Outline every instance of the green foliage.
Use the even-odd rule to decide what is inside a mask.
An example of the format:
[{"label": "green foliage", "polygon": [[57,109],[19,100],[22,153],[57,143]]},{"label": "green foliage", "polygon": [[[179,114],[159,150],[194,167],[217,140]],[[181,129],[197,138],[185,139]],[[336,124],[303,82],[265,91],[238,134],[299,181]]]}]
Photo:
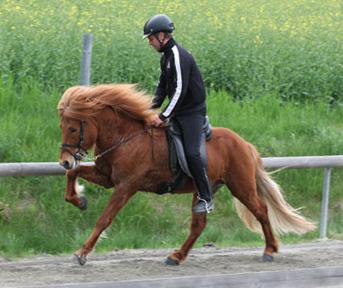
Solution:
[{"label": "green foliage", "polygon": [[[339,1],[310,0],[272,1],[255,4],[256,1],[167,1],[85,0],[18,1],[8,0],[0,2],[0,53],[2,57],[0,68],[0,162],[54,162],[58,160],[60,140],[59,119],[56,106],[66,87],[79,84],[82,43],[82,33],[92,33],[94,37],[92,60],[92,83],[140,83],[140,88],[153,92],[159,72],[159,55],[141,39],[143,25],[148,18],[157,13],[167,13],[176,24],[175,36],[178,42],[193,53],[202,72],[208,93],[209,114],[212,125],[230,128],[257,147],[263,157],[331,155],[343,154],[343,119],[341,109],[343,96],[342,45],[340,45],[342,30]],[[71,253],[80,248],[88,237],[112,192],[84,182],[89,203],[88,211],[82,212],[64,201],[65,178],[60,176],[50,177],[17,177],[0,179],[0,254],[13,257],[25,254],[52,253]],[[103,236],[96,248],[98,252],[119,248],[162,247],[178,247],[189,233],[191,195],[163,196],[138,193],[119,214]],[[264,243],[261,237],[247,230],[232,209],[232,197],[227,189],[221,188],[215,200],[216,210],[208,216],[208,226],[195,245],[212,242],[222,245],[252,245]],[[304,207],[301,213],[312,219],[319,221],[324,173],[322,169],[284,170],[273,175],[283,189],[287,200],[294,207]],[[334,169],[331,180],[328,236],[342,239],[342,169]],[[304,241],[318,237],[319,231],[300,236],[291,235],[281,238],[284,242]]]}]

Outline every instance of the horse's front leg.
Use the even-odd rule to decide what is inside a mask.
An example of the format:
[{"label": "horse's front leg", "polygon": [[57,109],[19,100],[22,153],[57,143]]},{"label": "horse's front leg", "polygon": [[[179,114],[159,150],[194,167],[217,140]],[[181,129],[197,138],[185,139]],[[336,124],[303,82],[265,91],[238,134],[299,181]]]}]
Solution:
[{"label": "horse's front leg", "polygon": [[93,250],[99,237],[104,230],[110,225],[114,218],[117,214],[125,205],[128,201],[136,192],[134,189],[128,189],[127,187],[123,187],[117,186],[115,190],[110,199],[110,200],[105,209],[97,221],[94,229],[91,235],[82,247],[82,248],[75,253],[75,257],[81,265],[85,264],[87,259],[87,255]]},{"label": "horse's front leg", "polygon": [[82,210],[87,209],[87,198],[81,194],[83,187],[78,184],[77,179],[79,177],[84,179],[88,181],[102,186],[106,188],[110,188],[114,186],[114,185],[110,178],[102,173],[94,166],[79,166],[77,169],[67,171],[66,175],[67,179],[66,183],[65,200],[71,203],[75,206]]},{"label": "horse's front leg", "polygon": [[[191,223],[190,228],[190,232],[187,238],[183,244],[180,249],[168,255],[165,263],[168,265],[178,265],[182,264],[185,260],[188,254],[192,248],[197,239],[203,231],[205,229],[207,221],[207,215],[205,214],[193,214]],[[193,196],[192,207],[193,207],[197,199],[196,195]]]}]

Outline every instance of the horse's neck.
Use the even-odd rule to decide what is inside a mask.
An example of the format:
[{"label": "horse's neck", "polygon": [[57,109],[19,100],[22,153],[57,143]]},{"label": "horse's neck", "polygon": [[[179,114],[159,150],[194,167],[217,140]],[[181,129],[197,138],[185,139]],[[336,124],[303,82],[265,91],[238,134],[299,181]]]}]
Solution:
[{"label": "horse's neck", "polygon": [[97,146],[103,148],[108,146],[109,144],[113,145],[129,137],[138,131],[143,129],[143,126],[141,122],[133,120],[129,120],[122,117],[116,113],[114,113],[112,109],[108,108],[101,113],[97,116],[98,126],[98,133]]}]

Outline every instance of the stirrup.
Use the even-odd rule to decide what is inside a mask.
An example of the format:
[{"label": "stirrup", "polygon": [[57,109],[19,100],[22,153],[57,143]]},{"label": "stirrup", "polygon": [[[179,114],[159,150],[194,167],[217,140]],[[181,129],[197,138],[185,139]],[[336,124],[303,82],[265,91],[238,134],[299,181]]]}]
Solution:
[{"label": "stirrup", "polygon": [[198,200],[196,204],[195,205],[192,210],[193,212],[193,214],[207,214],[211,212],[214,208],[214,205],[213,200],[211,200],[207,202],[206,200],[198,198]]}]

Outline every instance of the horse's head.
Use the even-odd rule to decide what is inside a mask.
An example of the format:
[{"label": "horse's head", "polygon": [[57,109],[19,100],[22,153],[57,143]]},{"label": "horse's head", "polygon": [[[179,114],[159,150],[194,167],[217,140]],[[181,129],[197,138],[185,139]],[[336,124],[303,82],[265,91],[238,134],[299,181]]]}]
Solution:
[{"label": "horse's head", "polygon": [[152,115],[157,113],[150,109],[151,102],[149,97],[142,92],[135,90],[133,85],[126,84],[106,85],[101,85],[88,87],[86,86],[77,86],[67,89],[63,95],[58,105],[59,114],[61,118],[62,142],[60,157],[59,161],[62,166],[68,170],[76,168],[89,149],[91,149],[97,139],[99,126],[98,122],[100,117],[102,120],[102,124],[106,126],[108,122],[105,115],[108,115],[103,111],[111,111],[111,117],[114,115],[123,119],[134,121],[141,124],[143,122],[149,124]]},{"label": "horse's head", "polygon": [[96,131],[93,129],[94,127],[91,122],[87,121],[82,121],[62,116],[61,115],[60,127],[62,134],[62,141],[61,150],[59,158],[59,162],[65,169],[69,170],[77,168],[82,158],[87,155],[87,151],[91,149],[95,142],[96,138]]}]

